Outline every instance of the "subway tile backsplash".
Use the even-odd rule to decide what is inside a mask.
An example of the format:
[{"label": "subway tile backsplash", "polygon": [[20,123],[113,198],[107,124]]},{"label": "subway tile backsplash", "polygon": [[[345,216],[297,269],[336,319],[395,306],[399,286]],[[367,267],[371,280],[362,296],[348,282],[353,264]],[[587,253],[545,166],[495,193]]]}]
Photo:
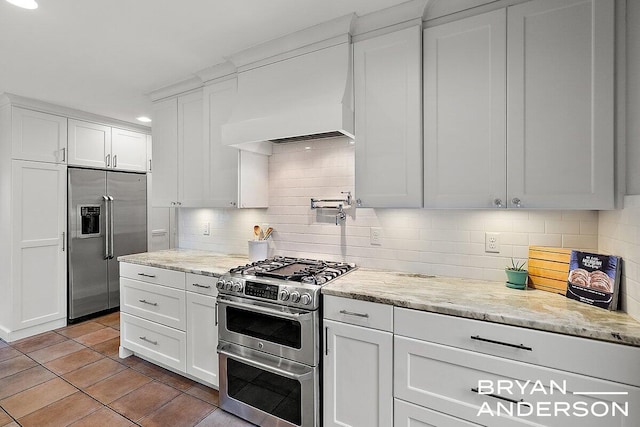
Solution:
[{"label": "subway tile backsplash", "polygon": [[[328,140],[275,145],[273,154],[269,160],[269,209],[181,209],[179,215],[179,247],[247,254],[247,240],[252,238],[253,225],[272,226],[275,230],[270,241],[270,254],[337,260],[353,262],[360,266],[420,273],[504,281],[504,268],[512,258],[527,259],[529,245],[561,246],[594,251],[598,250],[598,211],[456,210],[395,209],[348,209],[346,223],[335,226],[335,210],[310,210],[310,198],[337,198],[341,191],[354,191],[354,147],[345,137]],[[489,254],[484,251],[485,232],[500,232],[500,254]],[[371,227],[381,227],[382,235],[380,244],[370,244]],[[210,222],[210,236],[203,236],[204,222]]]}]

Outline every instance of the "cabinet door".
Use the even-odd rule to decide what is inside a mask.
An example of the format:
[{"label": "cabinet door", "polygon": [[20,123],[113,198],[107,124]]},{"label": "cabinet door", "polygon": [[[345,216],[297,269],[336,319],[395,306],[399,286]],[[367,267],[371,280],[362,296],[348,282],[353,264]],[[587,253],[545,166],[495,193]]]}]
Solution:
[{"label": "cabinet door", "polygon": [[204,117],[208,122],[205,127],[205,140],[207,141],[208,177],[206,181],[208,188],[206,192],[207,196],[207,207],[232,207],[237,206],[238,200],[238,149],[223,145],[221,135],[222,125],[228,121],[236,92],[236,79],[218,83],[209,85],[204,88]]},{"label": "cabinet door", "polygon": [[204,195],[204,169],[206,161],[203,134],[203,104],[202,93],[201,91],[178,97],[178,194],[178,199],[184,207],[197,207],[202,206]]},{"label": "cabinet door", "polygon": [[110,127],[87,122],[69,119],[68,124],[68,165],[74,165],[101,168],[111,167],[111,141],[112,135]]},{"label": "cabinet door", "polygon": [[112,165],[113,169],[122,170],[139,171],[143,172],[147,170],[147,135],[136,132],[113,128],[111,153],[112,155]]},{"label": "cabinet door", "polygon": [[66,301],[66,193],[66,166],[39,162],[13,161],[12,167],[13,179],[12,199],[14,223],[13,230],[13,260],[12,264],[14,279],[13,305],[14,313],[14,329],[26,328],[65,318],[67,314]]},{"label": "cabinet door", "polygon": [[67,131],[67,118],[49,114],[13,107],[12,112],[12,155],[14,159],[39,161],[54,163],[66,163]]},{"label": "cabinet door", "polygon": [[188,292],[187,294],[187,373],[213,386],[218,387],[218,359],[216,351],[218,342],[216,310],[216,300],[214,296],[209,296]]},{"label": "cabinet door", "polygon": [[172,98],[163,101],[155,102],[153,106],[153,124],[152,128],[153,142],[153,172],[152,205],[156,207],[173,207],[178,199],[178,149],[177,98]]},{"label": "cabinet door", "polygon": [[325,341],[323,398],[324,426],[378,426],[383,427],[393,425],[393,394],[392,374],[393,370],[392,343],[392,333],[375,330],[328,320],[324,320],[326,343]]},{"label": "cabinet door", "polygon": [[508,201],[510,207],[540,208],[613,209],[614,86],[614,2],[605,0],[537,0],[510,7],[508,11],[508,102],[507,106],[508,174]]},{"label": "cabinet door", "polygon": [[240,170],[239,195],[239,207],[244,208],[264,208],[268,207],[268,156],[261,154],[245,151],[239,151]]},{"label": "cabinet door", "polygon": [[423,407],[412,404],[399,399],[394,399],[394,427],[476,427],[481,425],[473,423],[439,412]]},{"label": "cabinet door", "polygon": [[363,207],[421,207],[423,195],[421,109],[422,102],[421,79],[421,34],[419,26],[365,40],[354,44],[355,126],[356,137],[355,156],[355,183],[356,195]]},{"label": "cabinet door", "polygon": [[506,187],[506,10],[503,9],[430,28],[424,30],[424,123],[425,207],[448,208],[478,208],[505,207]]}]

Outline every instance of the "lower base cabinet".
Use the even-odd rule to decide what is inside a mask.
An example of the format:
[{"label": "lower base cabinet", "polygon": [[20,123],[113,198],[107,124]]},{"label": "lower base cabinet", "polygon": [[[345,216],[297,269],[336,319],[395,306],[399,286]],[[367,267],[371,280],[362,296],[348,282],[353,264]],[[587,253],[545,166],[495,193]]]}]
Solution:
[{"label": "lower base cabinet", "polygon": [[218,365],[217,348],[218,340],[216,308],[216,297],[187,292],[186,296],[187,310],[187,364],[186,368],[187,373],[212,385],[218,386]]},{"label": "lower base cabinet", "polygon": [[431,426],[444,427],[477,427],[481,425],[473,423],[419,406],[409,403],[399,399],[394,399],[394,427],[427,427]]}]

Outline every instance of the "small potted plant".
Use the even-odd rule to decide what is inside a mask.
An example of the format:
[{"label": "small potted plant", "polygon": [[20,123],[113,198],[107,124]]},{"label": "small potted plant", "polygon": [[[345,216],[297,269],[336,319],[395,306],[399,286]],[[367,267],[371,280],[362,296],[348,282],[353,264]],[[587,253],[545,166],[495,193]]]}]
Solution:
[{"label": "small potted plant", "polygon": [[506,267],[505,271],[507,275],[507,279],[506,286],[510,288],[517,289],[524,289],[527,287],[528,275],[528,271],[524,268],[526,261],[522,261],[521,263],[515,261],[511,257],[511,265]]}]

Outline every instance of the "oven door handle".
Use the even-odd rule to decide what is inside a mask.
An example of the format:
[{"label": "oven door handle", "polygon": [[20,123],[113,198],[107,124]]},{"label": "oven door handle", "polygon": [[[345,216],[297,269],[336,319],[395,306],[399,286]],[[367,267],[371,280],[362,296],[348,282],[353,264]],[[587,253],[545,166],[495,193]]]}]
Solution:
[{"label": "oven door handle", "polygon": [[312,312],[304,313],[291,313],[275,310],[257,305],[244,303],[240,302],[234,301],[224,298],[224,296],[219,296],[219,302],[236,308],[240,308],[259,313],[298,321],[302,318],[310,316]]},{"label": "oven door handle", "polygon": [[299,374],[285,370],[271,364],[251,358],[244,357],[236,353],[227,351],[223,348],[219,348],[218,353],[227,357],[261,369],[287,378],[301,382],[306,380],[313,375],[313,371],[306,372],[302,374]]}]

